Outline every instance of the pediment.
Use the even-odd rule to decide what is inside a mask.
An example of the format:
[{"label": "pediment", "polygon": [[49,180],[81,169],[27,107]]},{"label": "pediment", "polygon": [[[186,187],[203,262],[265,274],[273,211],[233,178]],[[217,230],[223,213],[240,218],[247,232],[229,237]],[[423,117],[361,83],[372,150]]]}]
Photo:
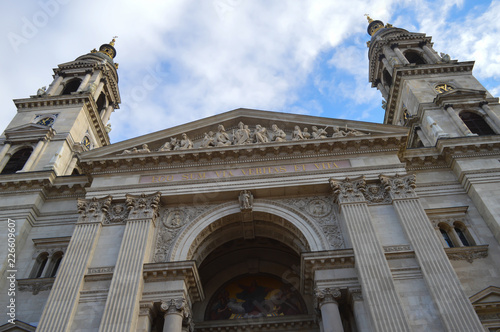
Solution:
[{"label": "pediment", "polygon": [[1,326],[0,327],[0,332],[34,332],[36,329],[36,327],[18,320],[14,320],[14,324],[10,323],[5,324]]},{"label": "pediment", "polygon": [[490,286],[485,289],[477,293],[470,297],[471,303],[475,306],[483,306],[488,305],[486,306],[496,305],[500,307],[500,287],[492,286]]},{"label": "pediment", "polygon": [[[172,137],[178,141],[183,140],[183,133],[193,143],[193,147],[188,149],[178,148],[176,152],[194,152],[212,148],[227,148],[244,146],[249,148],[259,146],[274,144],[296,144],[322,141],[327,140],[342,140],[370,138],[386,136],[403,136],[407,135],[408,128],[397,126],[338,119],[246,109],[237,109],[231,111],[185,124],[163,130],[110,145],[90,151],[82,153],[82,159],[88,159],[101,158],[106,156],[113,157],[124,155],[128,157],[140,156],[146,153],[158,152],[167,153],[170,149],[168,145]],[[245,141],[245,134],[241,140],[244,143],[238,143],[240,123],[246,126],[248,136],[254,136]],[[267,137],[268,142],[258,142],[257,133],[258,125]],[[326,139],[313,139],[314,133],[318,133],[322,129],[326,130]],[[311,137],[307,139],[300,138],[299,131],[305,137],[306,128]],[[214,144],[207,144],[211,132],[215,140]],[[221,140],[217,138],[222,136],[228,138],[224,144],[219,144]],[[278,131],[273,130],[273,125],[277,126]],[[220,125],[224,126],[222,131]]]},{"label": "pediment", "polygon": [[46,126],[33,123],[28,123],[30,124],[26,124],[16,127],[10,128],[5,130],[5,135],[8,140],[18,140],[23,139],[27,140],[35,138],[41,138],[46,136],[51,138],[55,133],[54,129]]},{"label": "pediment", "polygon": [[485,100],[487,92],[485,90],[465,89],[461,88],[457,88],[437,95],[434,100],[435,104],[442,106],[448,103],[454,103],[464,101],[470,102],[472,100]]}]

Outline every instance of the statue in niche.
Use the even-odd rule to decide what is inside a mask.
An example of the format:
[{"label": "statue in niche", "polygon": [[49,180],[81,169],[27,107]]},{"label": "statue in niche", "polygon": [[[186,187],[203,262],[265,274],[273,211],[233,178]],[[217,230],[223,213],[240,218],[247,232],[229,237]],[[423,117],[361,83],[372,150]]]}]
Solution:
[{"label": "statue in niche", "polygon": [[251,210],[253,207],[253,196],[251,192],[247,190],[242,190],[244,191],[241,191],[239,196],[240,208],[242,210]]},{"label": "statue in niche", "polygon": [[203,148],[212,147],[216,145],[214,134],[212,131],[209,131],[207,135],[207,133],[204,133],[204,137],[201,143],[200,148]]},{"label": "statue in niche", "polygon": [[216,146],[227,146],[231,145],[231,141],[228,134],[227,134],[223,125],[221,123],[218,127],[218,130],[216,134],[215,133]]},{"label": "statue in niche", "polygon": [[147,144],[142,144],[141,150],[140,148],[139,150],[138,148],[137,153],[149,153],[150,151]]},{"label": "statue in niche", "polygon": [[286,133],[275,124],[274,124],[271,126],[272,130],[270,133],[271,137],[271,141],[282,142],[282,141],[286,141]]},{"label": "statue in niche", "polygon": [[267,129],[258,124],[255,129],[254,132],[255,142],[258,143],[265,143],[269,142],[269,140],[267,134]]},{"label": "statue in niche", "polygon": [[333,126],[333,132],[332,137],[345,137],[347,133],[342,130],[340,130],[339,126]]},{"label": "statue in niche", "polygon": [[325,129],[319,128],[319,130],[316,126],[312,126],[312,138],[315,139],[322,139],[327,138],[327,134],[326,129],[327,127],[323,128]]},{"label": "statue in niche", "polygon": [[186,133],[181,134],[182,138],[178,143],[174,150],[185,150],[190,149],[193,147],[193,143],[188,137]]},{"label": "statue in niche", "polygon": [[294,128],[294,130],[292,136],[292,140],[295,141],[300,140],[304,140],[305,138],[302,131],[299,126],[296,125]]},{"label": "statue in niche", "polygon": [[245,125],[241,122],[240,123],[239,121],[238,128],[233,134],[233,141],[234,145],[240,145],[252,143],[251,136],[251,132],[247,125]]},{"label": "statue in niche", "polygon": [[159,151],[169,151],[174,150],[177,145],[177,140],[175,137],[171,137],[170,140],[170,141],[165,142],[159,149]]},{"label": "statue in niche", "polygon": [[186,219],[184,215],[181,211],[177,210],[175,210],[168,214],[164,220],[164,225],[168,228],[178,228],[184,225],[186,220],[184,219]]}]

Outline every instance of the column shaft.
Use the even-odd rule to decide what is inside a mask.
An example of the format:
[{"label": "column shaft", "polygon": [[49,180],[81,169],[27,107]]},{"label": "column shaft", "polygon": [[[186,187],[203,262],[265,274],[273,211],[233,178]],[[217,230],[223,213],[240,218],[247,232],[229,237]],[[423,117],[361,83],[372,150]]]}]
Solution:
[{"label": "column shaft", "polygon": [[81,83],[77,90],[77,92],[81,92],[84,91],[87,86],[88,83],[91,77],[91,73],[87,73]]},{"label": "column shaft", "polygon": [[[12,144],[5,142],[0,153],[0,172],[1,172],[7,163],[10,158],[11,157],[7,158],[5,158],[7,154]],[[5,159],[4,161],[4,157]]]},{"label": "column shaft", "polygon": [[46,142],[45,140],[40,140],[35,147],[30,156],[23,167],[21,171],[21,172],[25,172],[30,171],[31,168],[38,157],[40,153],[41,149],[42,149]]},{"label": "column shaft", "polygon": [[478,135],[472,133],[462,120],[455,111],[452,106],[446,104],[445,108],[448,113],[452,119],[452,121],[456,124],[460,131],[460,133],[466,136],[476,136]]},{"label": "column shaft", "polygon": [[499,129],[500,127],[500,119],[498,115],[492,111],[490,107],[486,104],[482,104],[481,107],[486,113],[488,116],[494,123]]},{"label": "column shaft", "polygon": [[52,83],[49,87],[46,93],[46,94],[50,96],[54,94],[60,85],[63,79],[63,76],[57,76],[57,77]]},{"label": "column shaft", "polygon": [[437,63],[441,61],[441,58],[434,52],[432,50],[429,46],[425,45],[423,45],[422,48],[427,56],[434,62],[432,63]]},{"label": "column shaft", "polygon": [[323,331],[328,332],[344,332],[344,331],[338,305],[336,302],[330,301],[321,305],[321,313],[322,317]]},{"label": "column shaft", "polygon": [[441,244],[436,237],[435,232],[418,198],[410,199],[398,199],[393,201],[394,207],[399,217],[406,235],[413,247],[417,259],[420,265],[425,280],[436,305],[439,309],[441,318],[445,326],[447,331],[459,332],[482,331],[483,327],[476,314],[467,296],[463,291],[459,280]]},{"label": "column shaft", "polygon": [[135,331],[137,323],[140,296],[143,281],[142,274],[142,269],[146,255],[152,232],[152,220],[133,220],[127,222],[123,238],[108,295],[104,312],[99,331],[101,332],[128,331]]},{"label": "column shaft", "polygon": [[165,315],[164,323],[163,332],[182,332],[182,326],[183,316],[181,312],[167,312]]},{"label": "column shaft", "polygon": [[371,330],[370,328],[369,319],[364,306],[363,301],[359,300],[354,300],[353,306],[353,310],[356,323],[358,331],[361,332],[370,332]]},{"label": "column shaft", "polygon": [[69,331],[78,303],[83,282],[87,267],[91,260],[100,233],[101,227],[101,223],[90,223],[78,225],[77,224],[61,265],[59,269],[46,305],[43,311],[37,330],[38,332]]},{"label": "column shaft", "polygon": [[109,120],[110,117],[112,112],[114,111],[114,107],[111,103],[111,105],[108,105],[108,106],[102,117],[102,123],[106,125]]},{"label": "column shaft", "polygon": [[392,331],[396,332],[411,331],[395,287],[391,272],[385,257],[384,251],[377,239],[375,230],[372,223],[367,204],[364,202],[356,203],[342,204],[341,209],[344,216],[355,254],[356,262],[356,267],[359,273],[363,291],[363,295],[366,300],[368,310],[372,318],[374,331],[388,332]]},{"label": "column shaft", "polygon": [[96,101],[102,91],[104,86],[104,82],[102,80],[98,85],[93,95],[93,97]]},{"label": "column shaft", "polygon": [[396,55],[401,62],[406,65],[410,63],[409,62],[404,55],[400,49],[396,46],[392,48],[393,49]]}]

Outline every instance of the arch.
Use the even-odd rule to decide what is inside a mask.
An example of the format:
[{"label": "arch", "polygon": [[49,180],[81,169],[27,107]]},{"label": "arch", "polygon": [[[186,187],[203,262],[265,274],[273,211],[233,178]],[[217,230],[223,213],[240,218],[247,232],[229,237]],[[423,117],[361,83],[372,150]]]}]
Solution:
[{"label": "arch", "polygon": [[384,67],[383,76],[383,81],[385,85],[389,88],[392,86],[392,77],[388,70],[385,68]]},{"label": "arch", "polygon": [[53,254],[52,255],[49,266],[48,265],[47,271],[45,275],[47,277],[55,277],[57,273],[58,269],[63,258],[64,254],[62,251],[58,251]]},{"label": "arch", "polygon": [[459,221],[455,221],[454,224],[454,229],[459,239],[463,246],[469,246],[474,245],[474,241],[471,240],[471,237],[466,226],[461,222]]},{"label": "arch", "polygon": [[105,94],[103,93],[105,92],[101,92],[101,93],[97,99],[96,101],[97,109],[97,113],[98,111],[101,117],[104,115],[102,113],[104,112],[107,105],[107,99]]},{"label": "arch", "polygon": [[453,248],[451,247],[455,247],[455,245],[449,232],[453,229],[446,223],[442,222],[438,225],[441,234],[444,240],[448,247]]},{"label": "arch", "polygon": [[19,149],[12,155],[0,174],[13,174],[23,169],[24,166],[33,152],[33,148],[31,147],[26,147],[26,146]]},{"label": "arch", "polygon": [[[207,247],[203,242],[215,231],[220,229],[229,223],[235,222],[235,220],[224,220],[226,216],[236,215],[241,212],[239,203],[233,202],[220,205],[200,215],[183,230],[171,247],[169,255],[170,261],[181,261],[194,259],[195,254],[200,245]],[[297,231],[296,235],[303,238],[309,251],[318,251],[330,249],[330,246],[322,230],[306,216],[293,208],[277,202],[257,199],[254,203],[253,212],[262,212],[276,217],[275,223],[294,227],[289,231]]]},{"label": "arch", "polygon": [[30,274],[30,278],[39,278],[41,277],[47,263],[49,254],[46,252],[41,252],[37,257],[35,261],[35,263]]},{"label": "arch", "polygon": [[491,127],[490,127],[482,116],[474,112],[470,111],[462,111],[459,115],[463,122],[464,122],[471,132],[480,136],[485,135],[494,135],[496,134]]},{"label": "arch", "polygon": [[64,88],[61,94],[64,95],[68,95],[72,93],[77,91],[82,81],[82,80],[78,78],[74,78],[70,80],[66,82],[65,81]]},{"label": "arch", "polygon": [[404,55],[409,62],[413,64],[421,65],[422,64],[426,64],[426,62],[422,55],[418,52],[413,50],[409,50],[409,51],[404,52]]}]

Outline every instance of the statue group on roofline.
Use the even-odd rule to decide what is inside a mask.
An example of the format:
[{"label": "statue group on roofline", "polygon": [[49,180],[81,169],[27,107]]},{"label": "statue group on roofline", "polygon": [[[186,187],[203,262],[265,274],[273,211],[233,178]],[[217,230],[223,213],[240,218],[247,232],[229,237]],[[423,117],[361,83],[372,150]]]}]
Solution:
[{"label": "statue group on roofline", "polygon": [[[246,125],[239,121],[238,129],[233,129],[231,134],[227,132],[222,124],[219,124],[216,132],[211,131],[204,133],[204,136],[199,147],[202,148],[219,147],[235,145],[255,144],[273,142],[282,142],[287,141],[287,135],[284,130],[273,124],[269,130],[258,123],[253,131]],[[302,130],[297,124],[291,134],[291,140],[295,141],[324,139],[330,137],[336,138],[369,135],[354,129],[347,128],[347,124],[344,129],[337,126],[332,126],[333,133],[329,134],[326,130],[330,127],[321,128],[316,126],[311,126],[311,132],[305,126]],[[180,139],[172,137],[160,147],[157,151],[165,151],[186,150],[191,149],[195,146],[186,133],[182,133]],[[141,149],[134,148],[131,150],[124,150],[122,154],[149,153],[150,151],[145,143]]]}]

